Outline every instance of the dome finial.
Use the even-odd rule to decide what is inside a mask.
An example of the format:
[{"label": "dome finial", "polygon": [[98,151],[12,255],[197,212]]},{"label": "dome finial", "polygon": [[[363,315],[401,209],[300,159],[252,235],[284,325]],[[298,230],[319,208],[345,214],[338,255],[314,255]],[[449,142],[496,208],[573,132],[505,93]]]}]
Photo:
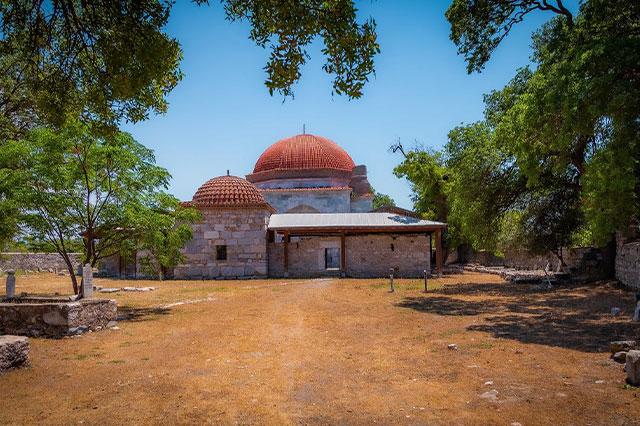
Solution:
[{"label": "dome finial", "polygon": [[306,124],[303,123],[303,134],[306,134]]},{"label": "dome finial", "polygon": [[230,176],[230,171],[231,170],[227,169],[227,176]]}]

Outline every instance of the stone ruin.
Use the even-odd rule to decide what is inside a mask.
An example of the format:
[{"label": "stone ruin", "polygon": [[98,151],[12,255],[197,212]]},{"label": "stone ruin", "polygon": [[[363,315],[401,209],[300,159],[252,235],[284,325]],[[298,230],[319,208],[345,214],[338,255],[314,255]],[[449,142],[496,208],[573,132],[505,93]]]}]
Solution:
[{"label": "stone ruin", "polygon": [[0,334],[8,334],[24,336],[61,338],[65,336],[79,334],[89,331],[97,331],[107,327],[109,323],[114,322],[117,317],[117,305],[115,300],[97,299],[92,299],[93,289],[91,267],[87,264],[83,269],[83,290],[84,298],[77,300],[72,300],[68,298],[52,297],[15,296],[15,277],[14,273],[9,273],[7,279],[7,296],[0,301]]}]

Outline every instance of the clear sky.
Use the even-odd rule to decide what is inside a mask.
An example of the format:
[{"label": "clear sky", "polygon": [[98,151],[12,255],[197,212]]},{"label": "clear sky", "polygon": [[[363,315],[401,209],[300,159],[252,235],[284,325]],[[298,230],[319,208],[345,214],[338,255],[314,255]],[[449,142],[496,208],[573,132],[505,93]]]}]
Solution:
[{"label": "clear sky", "polygon": [[301,80],[295,88],[295,99],[284,99],[277,95],[271,97],[263,83],[265,76],[263,69],[269,54],[248,39],[249,24],[225,21],[223,7],[215,0],[210,7],[199,7],[187,2],[177,2],[166,31],[180,41],[185,55],[181,65],[185,77],[168,97],[170,104],[168,113],[137,124],[124,126],[137,140],[155,151],[158,164],[168,169],[174,177],[170,189],[180,200],[190,200],[196,189],[208,179],[227,173],[243,176],[251,172],[255,162],[264,149],[279,139],[301,133],[304,122],[307,132],[328,137],[343,147],[358,164],[367,164],[371,184],[377,191],[391,195],[399,206],[411,208],[409,183],[395,177],[391,171],[401,158],[387,149],[398,137],[406,145],[418,144],[439,149],[445,142],[448,131],[456,125],[482,119],[482,94],[503,86],[514,74],[516,69],[529,63],[531,33],[552,15],[540,12],[529,17],[504,41],[482,74],[467,75],[464,62],[449,39],[449,26],[443,14],[450,2],[442,0],[358,1],[361,17],[373,16],[376,21],[381,52],[375,59],[376,74],[366,87],[362,98],[350,101],[343,97],[331,95],[331,78],[322,71],[323,58],[316,42]]}]

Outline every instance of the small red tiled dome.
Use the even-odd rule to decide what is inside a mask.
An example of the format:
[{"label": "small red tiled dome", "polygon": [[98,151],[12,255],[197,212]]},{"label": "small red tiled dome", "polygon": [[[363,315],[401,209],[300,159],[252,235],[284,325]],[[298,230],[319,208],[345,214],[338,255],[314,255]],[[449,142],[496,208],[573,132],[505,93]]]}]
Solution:
[{"label": "small red tiled dome", "polygon": [[352,159],[347,152],[334,142],[326,138],[309,134],[302,134],[278,141],[266,149],[255,164],[253,174],[257,173],[275,170],[325,169],[331,169],[351,172],[355,165]]},{"label": "small red tiled dome", "polygon": [[192,204],[198,207],[265,207],[270,208],[268,204],[256,186],[244,179],[236,176],[225,175],[213,178],[203,184],[194,194]]}]

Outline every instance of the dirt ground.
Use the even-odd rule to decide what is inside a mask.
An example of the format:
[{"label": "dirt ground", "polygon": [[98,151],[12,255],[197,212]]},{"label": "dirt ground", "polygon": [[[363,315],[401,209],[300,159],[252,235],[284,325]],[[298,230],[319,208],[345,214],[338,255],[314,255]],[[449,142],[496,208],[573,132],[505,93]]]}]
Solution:
[{"label": "dirt ground", "polygon": [[[430,281],[431,290],[425,294],[420,280],[396,280],[396,293],[389,293],[386,280],[336,280],[174,281],[160,282],[95,279],[95,284],[107,287],[154,286],[159,289],[149,293],[97,294],[118,300],[120,320],[117,328],[59,340],[31,339],[31,367],[0,375],[0,424],[373,424],[544,424],[609,425],[640,424],[640,389],[625,386],[623,367],[609,360],[608,341],[640,337],[640,326],[630,323],[634,296],[610,284],[564,286],[548,290],[534,286],[509,284],[492,275],[467,273]],[[50,275],[18,276],[18,292],[46,294],[70,292],[69,278]],[[610,307],[621,307],[622,315],[612,318]],[[447,349],[453,342],[459,350]]]}]

